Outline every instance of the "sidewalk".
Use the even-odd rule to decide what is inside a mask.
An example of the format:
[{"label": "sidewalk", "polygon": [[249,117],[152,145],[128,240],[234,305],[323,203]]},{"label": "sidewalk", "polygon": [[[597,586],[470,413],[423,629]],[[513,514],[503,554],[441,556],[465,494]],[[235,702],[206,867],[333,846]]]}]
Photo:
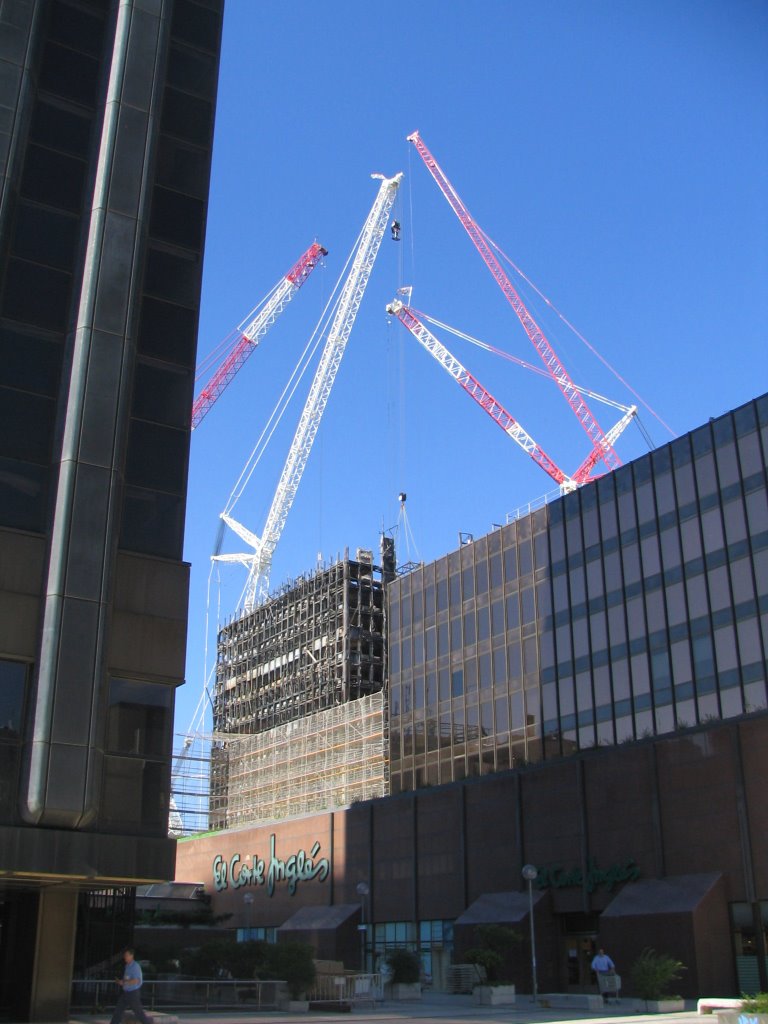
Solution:
[{"label": "sidewalk", "polygon": [[[411,1002],[385,1001],[372,1007],[369,1003],[353,1009],[351,1013],[314,1011],[310,1013],[297,1013],[277,1011],[224,1011],[201,1013],[190,1011],[148,1014],[159,1024],[271,1024],[310,1024],[314,1022],[348,1024],[352,1017],[355,1021],[392,1022],[431,1020],[452,1024],[551,1024],[571,1021],[613,1024],[702,1024],[702,1018],[697,1014],[695,1003],[691,1003],[684,1012],[672,1014],[650,1014],[635,1010],[634,1000],[621,1000],[596,1011],[573,1007],[555,1008],[532,1004],[530,995],[520,994],[514,1006],[494,1007],[473,1005],[472,996],[425,992],[421,1000]],[[110,1015],[78,1015],[72,1018],[70,1024],[109,1024]],[[126,1021],[133,1021],[127,1014]]]}]

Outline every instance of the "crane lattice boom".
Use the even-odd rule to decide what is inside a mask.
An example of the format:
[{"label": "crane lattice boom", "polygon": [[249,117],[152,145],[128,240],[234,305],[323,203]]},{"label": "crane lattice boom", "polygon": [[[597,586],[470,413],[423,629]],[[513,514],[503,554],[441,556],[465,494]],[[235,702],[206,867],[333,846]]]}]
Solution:
[{"label": "crane lattice boom", "polygon": [[406,138],[414,144],[427,168],[470,237],[516,314],[527,334],[588,436],[598,455],[611,470],[617,467],[621,462],[580,393],[575,387],[549,342],[528,310],[491,249],[484,234],[445,175],[418,133],[414,132]]},{"label": "crane lattice boom", "polygon": [[272,558],[294,499],[324,411],[386,228],[390,212],[403,176],[400,172],[392,178],[374,175],[382,180],[380,188],[362,231],[350,272],[344,284],[320,360],[268,514],[264,530],[260,539],[225,513],[221,517],[254,550],[254,554],[214,556],[220,561],[241,561],[249,570],[243,601],[245,612],[252,611],[257,599],[264,600],[268,595]]},{"label": "crane lattice boom", "polygon": [[194,401],[192,413],[192,430],[198,426],[246,361],[323,256],[327,255],[327,250],[318,243],[313,243],[278,284],[267,302],[242,332],[237,342],[221,363]]},{"label": "crane lattice boom", "polygon": [[504,431],[515,442],[565,491],[574,489],[575,484],[554,462],[514,418],[449,351],[426,327],[410,307],[396,299],[387,306],[387,312],[397,317],[400,321],[420,343],[452,377]]}]

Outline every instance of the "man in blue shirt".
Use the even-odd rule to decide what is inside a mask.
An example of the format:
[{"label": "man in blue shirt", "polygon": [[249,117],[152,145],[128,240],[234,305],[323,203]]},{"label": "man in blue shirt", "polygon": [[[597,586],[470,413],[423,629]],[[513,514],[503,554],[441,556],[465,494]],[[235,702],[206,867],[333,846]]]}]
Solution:
[{"label": "man in blue shirt", "polygon": [[153,1024],[141,1005],[140,992],[143,981],[141,966],[134,958],[134,951],[131,947],[124,951],[123,957],[126,962],[122,979],[116,979],[116,983],[120,986],[122,990],[118,998],[115,1010],[112,1016],[110,1024],[122,1024],[123,1015],[126,1009],[130,1009],[140,1024]]}]

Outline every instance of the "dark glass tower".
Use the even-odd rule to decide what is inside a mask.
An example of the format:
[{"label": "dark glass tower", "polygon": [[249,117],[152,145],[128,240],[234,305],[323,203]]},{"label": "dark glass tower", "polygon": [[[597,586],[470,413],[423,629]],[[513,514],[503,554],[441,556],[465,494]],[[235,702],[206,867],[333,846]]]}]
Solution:
[{"label": "dark glass tower", "polygon": [[766,648],[768,644],[768,396],[763,396],[566,496],[395,581],[388,588],[391,773],[393,793],[482,775],[595,747],[645,738],[766,709]]},{"label": "dark glass tower", "polygon": [[78,891],[173,877],[174,845],[167,837],[174,690],[183,680],[188,574],[182,553],[193,375],[223,0],[17,0],[0,8],[0,864],[0,1006],[16,1020],[66,1018]]}]

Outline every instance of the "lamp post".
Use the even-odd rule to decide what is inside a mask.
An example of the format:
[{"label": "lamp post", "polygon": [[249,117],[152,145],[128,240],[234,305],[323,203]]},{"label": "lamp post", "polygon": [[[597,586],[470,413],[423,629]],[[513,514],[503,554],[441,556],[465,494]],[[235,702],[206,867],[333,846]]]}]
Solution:
[{"label": "lamp post", "polygon": [[361,898],[361,924],[357,927],[360,933],[361,945],[361,973],[365,973],[366,969],[366,936],[367,932],[366,913],[366,902],[370,891],[368,883],[361,881],[356,885],[356,892]]},{"label": "lamp post", "polygon": [[522,876],[528,882],[529,905],[530,934],[531,942],[532,974],[533,992],[532,1001],[537,1002],[537,963],[536,958],[535,935],[532,883],[538,876],[537,868],[531,864],[526,864],[522,869]]}]

